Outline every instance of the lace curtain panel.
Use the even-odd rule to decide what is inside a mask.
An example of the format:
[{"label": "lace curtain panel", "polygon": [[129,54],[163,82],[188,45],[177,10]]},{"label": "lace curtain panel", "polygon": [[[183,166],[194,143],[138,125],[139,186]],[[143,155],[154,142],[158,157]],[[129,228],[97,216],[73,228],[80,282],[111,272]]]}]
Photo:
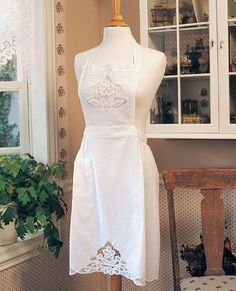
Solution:
[{"label": "lace curtain panel", "polygon": [[33,37],[32,39],[33,23],[32,19],[33,11],[33,5],[34,1],[30,0],[0,0],[0,67],[6,65],[15,55],[17,62],[17,80],[20,81],[24,80],[25,81],[30,79],[30,66],[32,57]]}]

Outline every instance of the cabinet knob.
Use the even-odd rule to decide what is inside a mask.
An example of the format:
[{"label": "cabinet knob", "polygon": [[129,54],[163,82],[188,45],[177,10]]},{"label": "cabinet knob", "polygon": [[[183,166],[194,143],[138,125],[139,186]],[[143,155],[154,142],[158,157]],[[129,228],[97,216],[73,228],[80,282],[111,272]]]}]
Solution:
[{"label": "cabinet knob", "polygon": [[210,48],[213,48],[215,45],[215,40],[211,40],[210,43]]},{"label": "cabinet knob", "polygon": [[223,47],[224,41],[222,39],[220,42],[220,49],[224,48]]}]

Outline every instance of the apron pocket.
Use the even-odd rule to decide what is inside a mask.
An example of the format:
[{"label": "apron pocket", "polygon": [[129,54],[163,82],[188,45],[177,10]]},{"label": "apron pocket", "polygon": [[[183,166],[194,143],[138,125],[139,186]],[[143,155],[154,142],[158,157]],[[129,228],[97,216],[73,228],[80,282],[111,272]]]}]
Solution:
[{"label": "apron pocket", "polygon": [[75,160],[74,164],[73,181],[73,196],[83,197],[92,196],[93,194],[93,183],[94,185],[93,176],[93,172],[92,161],[89,159],[85,159],[81,160]]}]

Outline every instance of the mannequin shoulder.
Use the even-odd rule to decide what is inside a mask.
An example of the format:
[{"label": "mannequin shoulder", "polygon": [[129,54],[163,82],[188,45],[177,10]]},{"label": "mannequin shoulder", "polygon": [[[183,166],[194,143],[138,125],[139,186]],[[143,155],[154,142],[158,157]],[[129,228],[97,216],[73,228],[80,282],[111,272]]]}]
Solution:
[{"label": "mannequin shoulder", "polygon": [[82,69],[84,65],[90,56],[91,57],[93,55],[96,49],[96,47],[85,51],[77,53],[75,56],[74,61],[74,68],[77,81],[79,81],[81,75]]},{"label": "mannequin shoulder", "polygon": [[161,76],[164,75],[166,67],[167,62],[167,58],[165,54],[165,53],[162,52],[157,50],[141,46],[141,64],[142,70],[141,74],[145,75],[145,73]]},{"label": "mannequin shoulder", "polygon": [[74,61],[75,69],[76,69],[80,71],[85,63],[86,63],[87,59],[93,55],[96,49],[96,47],[82,52],[77,53],[75,56]]},{"label": "mannequin shoulder", "polygon": [[167,58],[164,52],[149,48],[142,46],[141,47],[141,55],[143,63],[154,64],[158,64],[159,66],[161,62],[165,67],[167,60]]}]

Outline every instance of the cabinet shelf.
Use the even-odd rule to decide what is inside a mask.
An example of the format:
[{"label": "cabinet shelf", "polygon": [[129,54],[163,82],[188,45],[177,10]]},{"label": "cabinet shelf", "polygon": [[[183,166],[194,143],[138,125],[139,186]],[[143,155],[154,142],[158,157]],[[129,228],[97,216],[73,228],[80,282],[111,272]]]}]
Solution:
[{"label": "cabinet shelf", "polygon": [[227,26],[231,27],[235,27],[236,25],[236,21],[235,19],[234,23],[230,22],[231,21],[227,22],[230,24]]},{"label": "cabinet shelf", "polygon": [[234,18],[229,18],[228,21],[229,22],[227,23],[236,22],[236,17],[232,17]]},{"label": "cabinet shelf", "polygon": [[209,22],[197,22],[199,23],[185,24],[180,24],[179,27],[180,30],[189,30],[204,29],[209,29]]},{"label": "cabinet shelf", "polygon": [[165,79],[175,79],[179,76],[177,75],[166,75],[162,78]]},{"label": "cabinet shelf", "polygon": [[179,30],[191,30],[204,29],[208,29],[209,27],[209,22],[201,22],[197,23],[185,24],[173,25],[166,26],[150,27],[148,29],[149,33],[156,33],[163,32],[176,31],[177,28],[179,28]]},{"label": "cabinet shelf", "polygon": [[180,75],[181,79],[185,79],[192,78],[196,80],[202,80],[209,79],[210,75],[210,73],[206,73],[204,74],[182,74]]},{"label": "cabinet shelf", "polygon": [[207,133],[209,134],[201,133],[189,133],[181,132],[183,133],[167,132],[162,132],[150,133],[150,132],[147,134],[147,138],[150,139],[180,139],[178,140],[198,139],[205,140],[203,139],[219,140],[217,139],[228,140],[235,140],[236,138],[236,134],[218,133]]},{"label": "cabinet shelf", "polygon": [[177,27],[176,25],[170,25],[172,26],[168,26],[152,27],[148,28],[148,30],[150,34],[153,33],[168,32],[172,31],[176,31]]},{"label": "cabinet shelf", "polygon": [[[172,79],[177,78],[179,77],[184,79],[185,78],[192,78],[199,79],[203,78],[202,79],[207,77],[208,78],[210,77],[210,73],[207,73],[203,74],[186,74],[170,75],[164,75],[164,77],[162,78],[167,79]],[[236,75],[236,72],[232,72],[234,73],[228,73],[231,75]]]}]

